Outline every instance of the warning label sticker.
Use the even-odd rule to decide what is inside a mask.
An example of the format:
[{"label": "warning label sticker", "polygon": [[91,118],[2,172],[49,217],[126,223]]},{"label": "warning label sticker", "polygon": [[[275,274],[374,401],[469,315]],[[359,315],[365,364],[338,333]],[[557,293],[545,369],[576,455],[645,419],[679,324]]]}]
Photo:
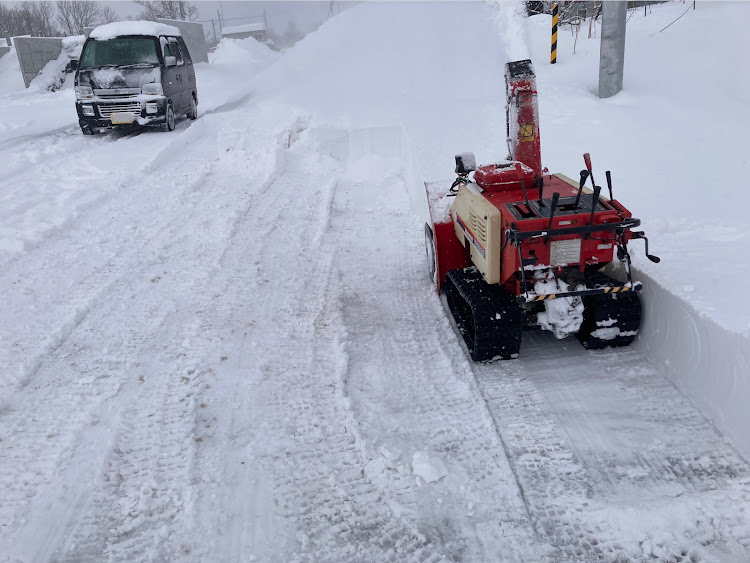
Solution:
[{"label": "warning label sticker", "polygon": [[577,238],[576,239],[572,239],[556,241],[551,242],[550,253],[550,265],[555,266],[559,266],[578,263],[580,258],[581,239]]}]

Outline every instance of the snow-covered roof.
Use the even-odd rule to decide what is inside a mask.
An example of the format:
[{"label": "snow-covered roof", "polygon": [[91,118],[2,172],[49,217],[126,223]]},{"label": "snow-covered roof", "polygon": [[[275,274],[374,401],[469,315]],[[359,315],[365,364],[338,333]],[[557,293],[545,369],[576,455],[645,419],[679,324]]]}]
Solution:
[{"label": "snow-covered roof", "polygon": [[90,38],[100,40],[106,40],[121,36],[135,35],[152,36],[166,35],[175,36],[181,35],[180,30],[178,28],[160,23],[149,21],[121,21],[99,26],[91,31]]},{"label": "snow-covered roof", "polygon": [[226,35],[230,34],[248,32],[262,31],[266,31],[266,27],[264,23],[252,23],[248,24],[236,26],[224,27],[221,31],[222,35]]}]

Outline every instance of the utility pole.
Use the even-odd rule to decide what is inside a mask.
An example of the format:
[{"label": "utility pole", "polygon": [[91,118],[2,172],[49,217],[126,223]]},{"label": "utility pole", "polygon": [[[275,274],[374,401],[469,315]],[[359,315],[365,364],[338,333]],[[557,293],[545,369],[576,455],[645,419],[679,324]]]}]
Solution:
[{"label": "utility pole", "polygon": [[217,16],[218,18],[220,31],[224,30],[223,29],[223,25],[221,16],[221,12],[217,9]]},{"label": "utility pole", "polygon": [[627,2],[621,0],[603,2],[603,16],[601,33],[599,81],[598,94],[600,98],[607,98],[613,96],[622,90],[624,65],[627,6]]},{"label": "utility pole", "polygon": [[212,17],[212,21],[211,19],[213,33],[214,41],[215,44],[219,44],[218,43],[217,35],[215,29],[214,20]]},{"label": "utility pole", "polygon": [[264,8],[263,12],[264,22],[266,31],[268,31],[268,24],[266,11]]}]

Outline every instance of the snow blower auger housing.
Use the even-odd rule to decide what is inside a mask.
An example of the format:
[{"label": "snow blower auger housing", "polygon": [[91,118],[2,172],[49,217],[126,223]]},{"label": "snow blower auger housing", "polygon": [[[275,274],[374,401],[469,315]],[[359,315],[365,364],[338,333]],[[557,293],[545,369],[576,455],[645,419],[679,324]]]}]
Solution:
[{"label": "snow blower auger housing", "polygon": [[[429,272],[439,291],[444,290],[451,312],[475,362],[518,357],[523,329],[536,327],[552,331],[559,339],[575,333],[587,349],[630,345],[640,326],[641,306],[638,294],[642,285],[632,279],[628,241],[643,238],[648,259],[658,263],[659,259],[648,254],[648,242],[643,232],[632,230],[641,224],[622,204],[613,198],[611,174],[607,170],[608,199],[595,182],[590,157],[584,153],[585,168],[577,181],[562,174],[549,174],[541,163],[536,82],[531,60],[506,63],[506,127],[509,154],[504,161],[478,167],[471,152],[456,155],[456,181],[425,183],[432,222],[424,225]],[[619,282],[599,271],[614,260],[615,254],[624,267],[626,282]]]}]

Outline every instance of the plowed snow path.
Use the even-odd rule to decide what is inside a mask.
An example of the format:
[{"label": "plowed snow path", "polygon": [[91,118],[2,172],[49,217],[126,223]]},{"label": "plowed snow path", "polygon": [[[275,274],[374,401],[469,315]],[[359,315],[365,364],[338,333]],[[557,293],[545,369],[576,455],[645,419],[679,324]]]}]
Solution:
[{"label": "plowed snow path", "polygon": [[16,388],[6,389],[0,419],[0,561],[489,561],[744,560],[750,548],[750,470],[737,453],[664,377],[634,349],[593,353],[539,333],[526,336],[519,361],[472,366],[442,304],[424,273],[419,225],[410,211],[402,161],[371,156],[350,164],[321,155],[314,134],[247,100],[246,109],[257,128],[237,127],[226,113],[206,116],[172,140],[188,147],[175,158],[167,145],[150,162],[154,182],[117,189],[87,208],[83,217],[11,262],[0,279],[8,292],[1,326],[7,368],[15,371]]}]

